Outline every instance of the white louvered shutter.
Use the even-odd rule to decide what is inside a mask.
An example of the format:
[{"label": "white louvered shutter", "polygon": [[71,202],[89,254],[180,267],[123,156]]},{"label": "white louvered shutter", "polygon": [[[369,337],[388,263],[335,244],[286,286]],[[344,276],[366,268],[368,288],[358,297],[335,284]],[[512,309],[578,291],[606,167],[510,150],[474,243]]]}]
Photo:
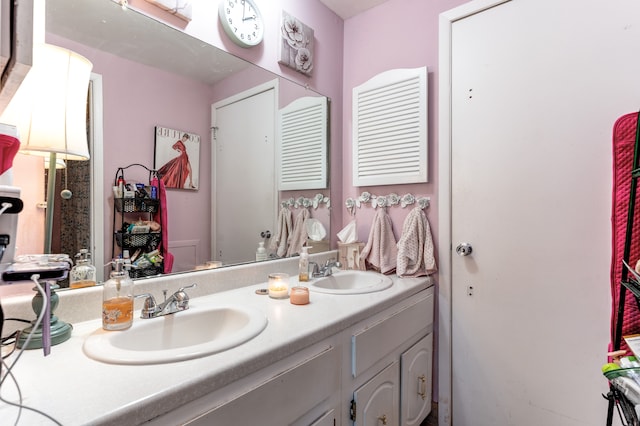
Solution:
[{"label": "white louvered shutter", "polygon": [[397,69],[381,73],[363,84],[353,89],[353,186],[368,186],[427,182],[427,67],[411,69]]},{"label": "white louvered shutter", "polygon": [[327,187],[327,151],[327,134],[328,106],[326,97],[303,97],[294,101],[279,111],[280,137],[278,147],[278,157],[280,162],[278,172],[279,190],[323,189]]}]

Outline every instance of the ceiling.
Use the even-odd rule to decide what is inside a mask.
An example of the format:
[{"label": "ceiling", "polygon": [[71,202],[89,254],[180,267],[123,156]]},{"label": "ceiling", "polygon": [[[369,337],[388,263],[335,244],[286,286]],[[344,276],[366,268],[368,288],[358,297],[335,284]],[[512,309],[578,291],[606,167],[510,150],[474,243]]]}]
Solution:
[{"label": "ceiling", "polygon": [[367,10],[385,2],[387,0],[319,0],[343,19],[347,19]]}]

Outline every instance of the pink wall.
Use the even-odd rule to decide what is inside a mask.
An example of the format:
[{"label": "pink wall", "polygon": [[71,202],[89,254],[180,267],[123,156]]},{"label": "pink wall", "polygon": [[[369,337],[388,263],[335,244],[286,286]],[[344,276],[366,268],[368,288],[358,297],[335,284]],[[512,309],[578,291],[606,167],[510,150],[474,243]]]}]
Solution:
[{"label": "pink wall", "polygon": [[[409,192],[415,195],[429,196],[431,200],[430,207],[426,210],[434,240],[437,246],[438,206],[438,163],[438,122],[438,15],[467,1],[463,0],[445,0],[435,1],[413,0],[390,0],[377,7],[345,21],[343,84],[344,88],[343,105],[344,114],[343,121],[343,198],[357,198],[364,190],[374,194],[386,195],[393,192],[402,195]],[[381,72],[397,68],[414,68],[428,66],[428,148],[429,162],[428,183],[371,187],[353,187],[351,177],[352,122],[351,117],[352,89]],[[367,241],[374,210],[370,207],[363,207],[356,212],[359,241]],[[404,220],[410,209],[395,207],[388,209],[393,222],[396,239],[400,237]],[[434,348],[434,372],[438,372],[437,347],[438,320],[436,314]],[[438,377],[434,373],[433,398],[437,401]],[[346,212],[342,217],[345,225],[352,219]]]},{"label": "pink wall", "polygon": [[[445,0],[435,1],[413,0],[389,0],[381,5],[345,21],[344,38],[343,99],[343,143],[342,147],[343,165],[343,198],[357,198],[364,190],[377,195],[386,195],[392,192],[401,195],[408,193],[431,197],[431,205],[426,211],[434,236],[437,242],[437,222],[438,198],[437,187],[438,165],[437,123],[438,75],[438,15],[467,1],[463,0]],[[398,68],[414,68],[428,66],[428,168],[428,183],[369,187],[353,187],[351,175],[352,143],[352,121],[351,116],[352,90],[381,72]],[[363,207],[356,212],[359,241],[367,241],[374,210],[370,207]],[[398,240],[409,208],[394,207],[387,210],[393,221],[394,232]],[[343,226],[352,219],[346,212],[343,217]]]}]

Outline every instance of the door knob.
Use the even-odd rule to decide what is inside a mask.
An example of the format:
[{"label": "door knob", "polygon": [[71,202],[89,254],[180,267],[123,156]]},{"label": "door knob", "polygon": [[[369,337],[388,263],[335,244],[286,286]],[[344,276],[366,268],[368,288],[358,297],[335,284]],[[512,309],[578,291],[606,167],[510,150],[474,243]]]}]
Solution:
[{"label": "door knob", "polygon": [[460,256],[467,256],[471,254],[473,250],[471,244],[462,242],[456,248],[456,253]]}]

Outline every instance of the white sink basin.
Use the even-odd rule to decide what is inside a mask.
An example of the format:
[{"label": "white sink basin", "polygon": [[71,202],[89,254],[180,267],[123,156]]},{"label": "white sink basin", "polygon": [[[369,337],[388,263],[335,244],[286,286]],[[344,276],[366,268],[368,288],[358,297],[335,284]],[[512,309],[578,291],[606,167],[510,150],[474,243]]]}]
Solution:
[{"label": "white sink basin", "polygon": [[132,365],[165,363],[187,360],[206,356],[232,348],[246,342],[261,333],[267,325],[267,319],[264,313],[252,307],[235,306],[193,307],[188,310],[156,318],[148,319],[135,318],[131,328],[123,331],[105,331],[100,329],[91,334],[85,341],[83,348],[85,353],[93,359],[107,363]]},{"label": "white sink basin", "polygon": [[318,278],[310,284],[310,290],[321,293],[340,294],[360,294],[381,291],[390,287],[393,282],[389,277],[379,273],[371,271],[361,271],[349,270],[335,273],[328,277]]}]

